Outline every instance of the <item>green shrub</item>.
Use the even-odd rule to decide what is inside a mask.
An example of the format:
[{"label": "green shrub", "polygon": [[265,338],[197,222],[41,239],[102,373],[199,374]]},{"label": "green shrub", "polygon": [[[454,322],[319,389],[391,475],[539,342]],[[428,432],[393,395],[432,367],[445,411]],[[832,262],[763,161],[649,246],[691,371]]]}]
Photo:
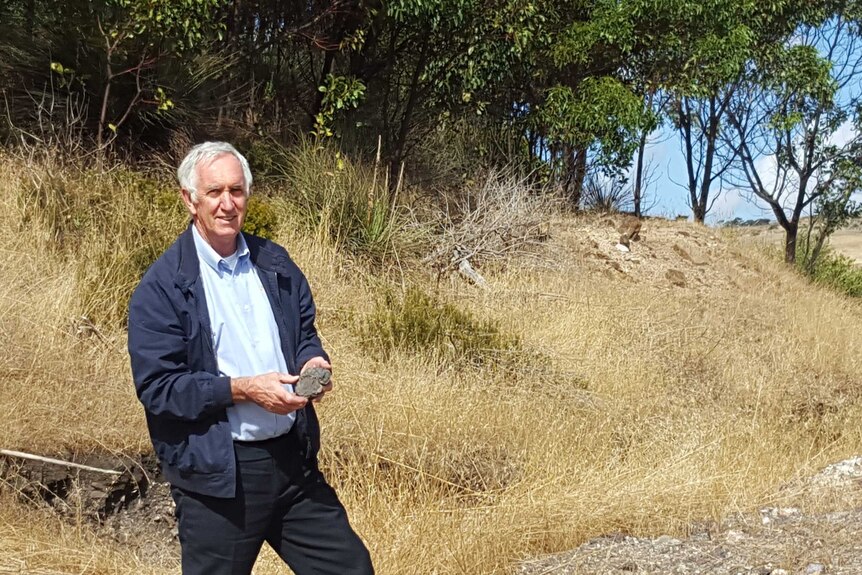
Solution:
[{"label": "green shrub", "polygon": [[811,253],[807,246],[807,238],[800,233],[796,248],[796,266],[798,270],[809,277],[814,283],[825,286],[852,297],[862,297],[862,267],[851,258],[842,255],[836,252],[829,246],[825,244],[813,266],[810,261]]},{"label": "green shrub", "polygon": [[813,279],[816,283],[827,286],[852,297],[862,297],[862,268],[853,259],[834,252],[828,249],[824,249],[815,268]]},{"label": "green shrub", "polygon": [[521,345],[518,338],[501,332],[497,324],[493,321],[476,319],[471,313],[459,309],[451,303],[442,302],[412,286],[404,294],[396,294],[390,291],[378,300],[373,311],[360,327],[363,342],[371,352],[377,353],[386,358],[395,349],[419,352],[429,352],[435,355],[479,365],[510,352],[520,351]]},{"label": "green shrub", "polygon": [[244,147],[244,154],[248,161],[256,183],[274,177],[284,177],[289,160],[289,154],[285,147],[270,139],[262,138],[254,138],[250,145]]},{"label": "green shrub", "polygon": [[278,223],[277,215],[271,204],[265,197],[256,194],[249,197],[246,215],[243,225],[243,231],[247,233],[270,239],[274,239]]}]

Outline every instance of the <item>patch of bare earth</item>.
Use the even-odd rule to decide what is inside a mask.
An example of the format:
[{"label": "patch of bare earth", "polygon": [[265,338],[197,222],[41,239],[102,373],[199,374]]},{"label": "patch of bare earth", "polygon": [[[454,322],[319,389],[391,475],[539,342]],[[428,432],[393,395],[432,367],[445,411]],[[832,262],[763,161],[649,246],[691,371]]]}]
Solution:
[{"label": "patch of bare earth", "polygon": [[[612,279],[671,290],[684,289],[707,293],[717,289],[736,288],[739,277],[748,276],[755,277],[758,273],[741,254],[732,251],[731,245],[720,237],[720,231],[709,227],[671,221],[660,218],[643,220],[635,236],[622,243],[623,236],[632,235],[632,217],[620,215],[586,215],[557,231],[563,237],[558,245],[575,246],[571,255],[577,259],[576,266],[589,273],[597,273]],[[566,261],[566,254],[556,254],[560,261]]]},{"label": "patch of bare earth", "polygon": [[[73,524],[84,522],[91,526],[97,535],[121,544],[124,548],[141,557],[149,557],[148,562],[154,566],[177,567],[179,559],[179,545],[176,533],[173,502],[168,484],[161,478],[157,464],[152,456],[135,459],[125,457],[119,458],[111,454],[88,454],[83,456],[70,455],[58,460],[84,467],[77,467],[7,455],[0,456],[0,482],[4,489],[17,493],[19,499],[30,506],[52,510],[61,519]],[[0,556],[0,573],[37,573],[18,563],[6,564]]]},{"label": "patch of bare earth", "polygon": [[791,505],[761,508],[756,513],[741,513],[713,522],[690,525],[688,536],[676,538],[666,535],[650,538],[617,533],[592,539],[574,550],[522,562],[518,570],[518,575],[621,575],[644,574],[757,575],[857,575],[862,573],[862,488],[862,456],[831,465],[812,478],[786,487]]}]

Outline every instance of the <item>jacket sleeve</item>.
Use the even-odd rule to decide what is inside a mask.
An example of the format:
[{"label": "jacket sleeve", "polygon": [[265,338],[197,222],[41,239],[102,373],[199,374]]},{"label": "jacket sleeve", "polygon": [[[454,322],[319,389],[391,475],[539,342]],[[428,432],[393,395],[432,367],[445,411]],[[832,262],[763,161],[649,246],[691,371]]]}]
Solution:
[{"label": "jacket sleeve", "polygon": [[147,411],[153,415],[183,420],[197,420],[211,415],[233,404],[229,377],[192,369],[189,360],[189,340],[176,311],[165,291],[154,281],[144,280],[132,296],[129,310],[128,343],[132,373],[138,397]]},{"label": "jacket sleeve", "polygon": [[316,309],[308,282],[300,272],[300,278],[298,295],[299,299],[299,338],[296,357],[297,369],[301,370],[307,361],[314,357],[319,356],[329,361],[329,356],[324,350],[315,326]]}]

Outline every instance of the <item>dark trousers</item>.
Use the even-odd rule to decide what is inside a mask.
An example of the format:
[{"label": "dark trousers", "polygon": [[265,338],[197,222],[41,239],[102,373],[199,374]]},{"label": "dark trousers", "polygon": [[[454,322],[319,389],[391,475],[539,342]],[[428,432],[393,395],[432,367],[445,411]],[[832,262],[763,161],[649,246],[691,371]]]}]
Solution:
[{"label": "dark trousers", "polygon": [[306,459],[294,432],[281,437],[256,443],[235,442],[237,465],[237,496],[232,499],[214,498],[174,488],[172,494],[175,501],[182,555],[182,571],[184,575],[246,575],[250,572],[265,540],[296,574],[373,575],[369,553],[350,525],[344,508],[318,469],[315,461]]}]

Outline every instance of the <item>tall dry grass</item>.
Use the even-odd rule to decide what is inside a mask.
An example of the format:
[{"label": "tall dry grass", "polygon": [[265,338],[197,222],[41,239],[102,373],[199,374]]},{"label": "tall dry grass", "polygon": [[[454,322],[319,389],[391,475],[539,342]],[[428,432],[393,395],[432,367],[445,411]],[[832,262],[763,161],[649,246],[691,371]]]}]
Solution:
[{"label": "tall dry grass", "polygon": [[[371,354],[355,325],[373,313],[384,280],[291,220],[295,211],[277,203],[284,224],[277,234],[308,275],[318,302],[320,331],[335,363],[335,390],[319,408],[325,437],[321,461],[383,574],[507,573],[520,558],[566,549],[604,532],[683,534],[691,521],[715,518],[781,498],[781,485],[828,462],[862,452],[859,324],[862,314],[857,303],[814,287],[762,254],[747,252],[711,264],[717,273],[733,276],[735,286],[696,291],[614,280],[588,272],[566,235],[572,220],[554,221],[548,251],[567,255],[538,265],[536,261],[487,274],[493,289],[485,292],[453,280],[432,286],[421,269],[403,269],[398,284],[417,285],[495,325],[521,342],[504,369],[447,362],[444,355],[395,349],[384,355]],[[91,251],[58,251],[43,221],[22,226],[19,199],[27,168],[8,158],[0,160],[0,196],[6,214],[0,235],[0,343],[5,351],[0,362],[0,446],[40,452],[104,449],[135,453],[148,449],[143,413],[134,396],[127,365],[123,329],[99,325],[97,335],[75,334],[75,318],[82,314],[78,281]],[[0,513],[0,551],[23,561],[33,551],[23,541],[63,541],[62,545],[39,545],[40,565],[91,573],[161,571],[96,540],[84,529],[72,529],[7,499]],[[267,552],[255,573],[279,573],[279,563]],[[751,272],[741,276],[733,262],[741,260]],[[73,547],[84,559],[68,562]]]}]

